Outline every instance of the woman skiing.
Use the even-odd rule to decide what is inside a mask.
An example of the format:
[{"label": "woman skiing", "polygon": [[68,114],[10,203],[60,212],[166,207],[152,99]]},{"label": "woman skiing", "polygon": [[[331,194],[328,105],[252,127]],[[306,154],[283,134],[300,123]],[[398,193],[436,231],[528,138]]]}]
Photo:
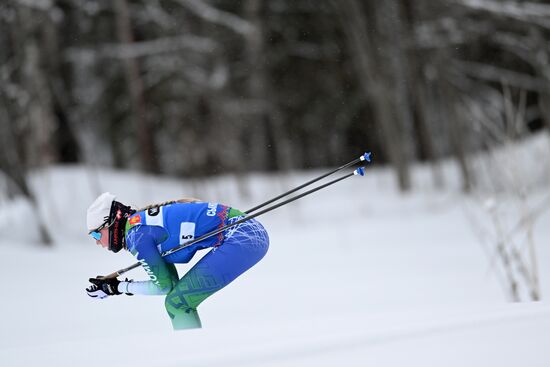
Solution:
[{"label": "woman skiing", "polygon": [[[217,203],[208,203],[193,199],[186,199],[151,205],[138,211],[115,200],[115,196],[109,193],[102,193],[87,210],[87,226],[90,236],[94,238],[98,244],[116,253],[123,249],[127,250],[135,256],[149,276],[150,281],[119,280],[115,278],[96,277],[89,280],[93,285],[86,289],[89,296],[99,298],[123,294],[166,295],[165,306],[175,329],[201,328],[201,323],[196,307],[208,297],[227,285],[263,258],[268,249],[269,241],[267,233],[261,224],[254,219],[248,220],[224,231],[164,257],[160,255],[166,251],[243,218],[244,214],[236,209]],[[188,263],[199,249],[212,249],[203,257],[180,279],[174,263]]]}]

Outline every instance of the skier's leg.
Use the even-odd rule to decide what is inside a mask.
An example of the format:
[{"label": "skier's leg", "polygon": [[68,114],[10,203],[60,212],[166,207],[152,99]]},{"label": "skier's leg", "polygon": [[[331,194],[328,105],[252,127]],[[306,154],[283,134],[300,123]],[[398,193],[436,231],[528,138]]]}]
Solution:
[{"label": "skier's leg", "polygon": [[[227,285],[259,261],[266,254],[269,244],[268,234],[260,223],[253,219],[228,230],[225,234],[225,239],[222,245],[212,250],[207,254],[188,272],[181,279],[166,297],[165,305],[175,329],[201,328],[201,322],[196,309],[199,304],[211,295]],[[232,219],[236,221],[241,218],[237,217]]]}]

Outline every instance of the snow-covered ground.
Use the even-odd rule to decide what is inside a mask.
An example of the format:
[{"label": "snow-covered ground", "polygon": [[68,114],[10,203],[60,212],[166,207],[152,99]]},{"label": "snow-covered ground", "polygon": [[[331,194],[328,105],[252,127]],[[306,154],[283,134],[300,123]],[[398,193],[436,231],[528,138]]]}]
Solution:
[{"label": "snow-covered ground", "polygon": [[[85,210],[101,188],[117,194],[121,201],[137,206],[184,196],[192,196],[224,202],[243,210],[319,174],[311,171],[276,176],[254,175],[239,179],[229,176],[208,180],[184,181],[80,167],[53,168],[33,174],[33,186],[40,195],[40,211],[55,235],[55,247],[49,250],[36,244],[36,231],[28,220],[34,215],[24,203],[0,201],[0,274],[2,294],[0,305],[0,366],[251,366],[509,366],[550,366],[550,211],[539,215],[532,233],[537,252],[542,302],[509,303],[489,247],[483,247],[472,229],[472,212],[481,225],[484,220],[482,206],[458,191],[459,183],[450,167],[443,167],[448,186],[444,191],[432,189],[427,168],[415,169],[416,190],[404,196],[396,191],[392,174],[373,165],[365,178],[355,177],[261,217],[271,236],[270,252],[258,265],[199,306],[204,329],[173,332],[161,297],[113,297],[102,301],[90,299],[84,291],[88,277],[111,272],[136,262],[128,253],[111,254],[96,246],[85,234]],[[529,188],[529,200],[534,206],[550,194],[539,185]],[[145,280],[145,273],[138,268],[127,275]],[[542,169],[539,165],[530,177],[540,181]],[[178,266],[181,274],[193,264]]]}]

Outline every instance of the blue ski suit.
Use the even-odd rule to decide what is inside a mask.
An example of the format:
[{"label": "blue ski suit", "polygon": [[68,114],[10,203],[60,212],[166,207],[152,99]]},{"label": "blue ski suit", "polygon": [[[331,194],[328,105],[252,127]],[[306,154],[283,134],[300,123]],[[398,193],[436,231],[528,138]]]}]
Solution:
[{"label": "blue ski suit", "polygon": [[[136,213],[128,218],[125,231],[127,248],[137,259],[150,277],[149,281],[120,282],[119,290],[133,294],[166,295],[165,306],[175,329],[201,328],[201,322],[196,307],[208,297],[227,285],[263,258],[269,248],[269,240],[266,230],[257,220],[252,219],[162,258],[161,253],[200,236],[243,218],[245,213],[218,203],[192,202],[190,203],[174,203],[153,207]],[[174,264],[187,263],[192,259],[196,252],[203,249],[211,249],[180,279]]]}]

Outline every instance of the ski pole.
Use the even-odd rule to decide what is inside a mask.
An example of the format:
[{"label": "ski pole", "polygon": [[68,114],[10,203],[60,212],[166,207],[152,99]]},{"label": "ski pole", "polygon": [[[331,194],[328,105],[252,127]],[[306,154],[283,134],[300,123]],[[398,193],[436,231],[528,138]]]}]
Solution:
[{"label": "ski pole", "polygon": [[[216,235],[228,229],[236,226],[244,222],[259,216],[287,204],[320,190],[328,186],[332,185],[345,179],[356,175],[363,176],[365,175],[365,167],[360,167],[349,174],[345,175],[293,197],[267,208],[249,216],[247,216],[233,223],[224,226],[216,230],[209,232],[190,241],[175,247],[160,254],[164,257],[183,249],[203,240]],[[142,262],[138,262],[130,266],[107,275],[101,278],[115,278],[131,270],[140,266]]]},{"label": "ski pole", "polygon": [[254,207],[246,211],[247,215],[269,204],[293,193],[320,180],[344,169],[351,166],[363,161],[371,162],[371,152],[366,152],[358,158],[345,164],[331,171],[309,181],[297,187],[277,196]]},{"label": "ski pole", "polygon": [[333,180],[301,194],[281,202],[251,215],[249,215],[235,222],[213,231],[207,233],[195,239],[166,251],[161,254],[164,257],[205,239],[218,234],[230,228],[238,225],[244,222],[254,218],[301,198],[352,176],[356,175],[365,176],[365,167],[361,167],[348,174]]}]

